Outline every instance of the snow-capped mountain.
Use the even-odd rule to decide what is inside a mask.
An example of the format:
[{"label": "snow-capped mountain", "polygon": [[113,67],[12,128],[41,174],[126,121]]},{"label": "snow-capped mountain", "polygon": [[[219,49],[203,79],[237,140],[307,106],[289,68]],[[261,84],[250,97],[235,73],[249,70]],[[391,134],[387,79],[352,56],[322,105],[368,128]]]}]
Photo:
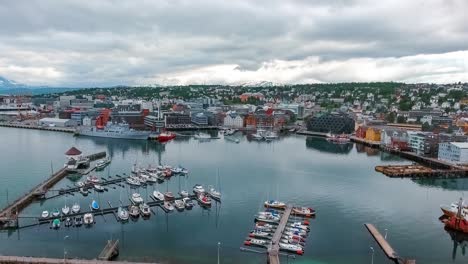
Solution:
[{"label": "snow-capped mountain", "polygon": [[239,86],[248,87],[267,87],[280,86],[284,86],[284,84],[280,83],[273,82],[269,81],[252,81],[250,82],[240,83]]},{"label": "snow-capped mountain", "polygon": [[22,88],[26,88],[27,86],[23,84],[18,83],[12,80],[9,80],[5,78],[0,76],[0,89],[9,89]]}]

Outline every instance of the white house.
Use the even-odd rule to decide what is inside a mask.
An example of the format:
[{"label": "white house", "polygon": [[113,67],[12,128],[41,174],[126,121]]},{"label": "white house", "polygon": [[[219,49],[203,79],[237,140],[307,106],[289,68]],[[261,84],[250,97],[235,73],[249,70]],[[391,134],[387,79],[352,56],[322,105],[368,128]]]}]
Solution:
[{"label": "white house", "polygon": [[468,163],[468,142],[445,142],[439,144],[438,157],[441,160],[443,160],[456,163]]},{"label": "white house", "polygon": [[227,127],[238,128],[242,128],[244,124],[244,120],[242,116],[241,116],[235,112],[227,112],[227,114],[225,118],[224,119],[224,126]]}]

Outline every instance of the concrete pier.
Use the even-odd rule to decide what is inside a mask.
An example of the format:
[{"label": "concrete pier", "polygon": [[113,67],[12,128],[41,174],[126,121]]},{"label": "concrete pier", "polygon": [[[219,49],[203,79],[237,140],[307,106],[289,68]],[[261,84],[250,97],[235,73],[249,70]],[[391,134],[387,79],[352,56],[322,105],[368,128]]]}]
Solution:
[{"label": "concrete pier", "polygon": [[292,211],[292,205],[288,205],[282,215],[280,222],[273,235],[270,246],[268,248],[268,255],[269,263],[272,264],[278,264],[280,263],[279,258],[279,250],[280,252],[279,242],[283,233],[289,218]]},{"label": "concrete pier", "polygon": [[109,261],[95,260],[73,259],[63,259],[51,258],[31,257],[9,256],[0,256],[0,263],[5,264],[62,264],[66,263],[71,264],[148,264],[146,263],[131,262],[119,261]]},{"label": "concrete pier", "polygon": [[119,254],[118,243],[119,245],[119,240],[108,240],[105,247],[104,248],[97,258],[100,260],[110,260],[115,257]]}]

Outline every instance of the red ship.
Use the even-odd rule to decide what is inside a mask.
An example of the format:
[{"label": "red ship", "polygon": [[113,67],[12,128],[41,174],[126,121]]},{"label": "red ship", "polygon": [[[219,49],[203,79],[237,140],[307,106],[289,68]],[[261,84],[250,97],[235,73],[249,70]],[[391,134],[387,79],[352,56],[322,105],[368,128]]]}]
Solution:
[{"label": "red ship", "polygon": [[162,133],[158,136],[158,141],[162,143],[162,142],[166,142],[171,140],[175,138],[177,134],[164,132]]},{"label": "red ship", "polygon": [[445,226],[448,228],[465,233],[468,233],[468,220],[466,216],[462,216],[462,207],[463,209],[462,203],[462,199],[460,199],[460,201],[458,205],[458,211],[456,215],[456,216],[451,217],[445,222]]}]

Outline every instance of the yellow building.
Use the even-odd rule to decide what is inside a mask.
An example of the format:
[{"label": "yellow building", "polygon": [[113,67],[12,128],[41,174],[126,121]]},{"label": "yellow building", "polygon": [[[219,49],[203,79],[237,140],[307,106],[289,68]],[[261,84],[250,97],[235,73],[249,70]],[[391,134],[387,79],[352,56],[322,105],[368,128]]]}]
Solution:
[{"label": "yellow building", "polygon": [[366,135],[365,139],[371,141],[381,141],[381,130],[376,128],[369,127],[366,131]]}]

